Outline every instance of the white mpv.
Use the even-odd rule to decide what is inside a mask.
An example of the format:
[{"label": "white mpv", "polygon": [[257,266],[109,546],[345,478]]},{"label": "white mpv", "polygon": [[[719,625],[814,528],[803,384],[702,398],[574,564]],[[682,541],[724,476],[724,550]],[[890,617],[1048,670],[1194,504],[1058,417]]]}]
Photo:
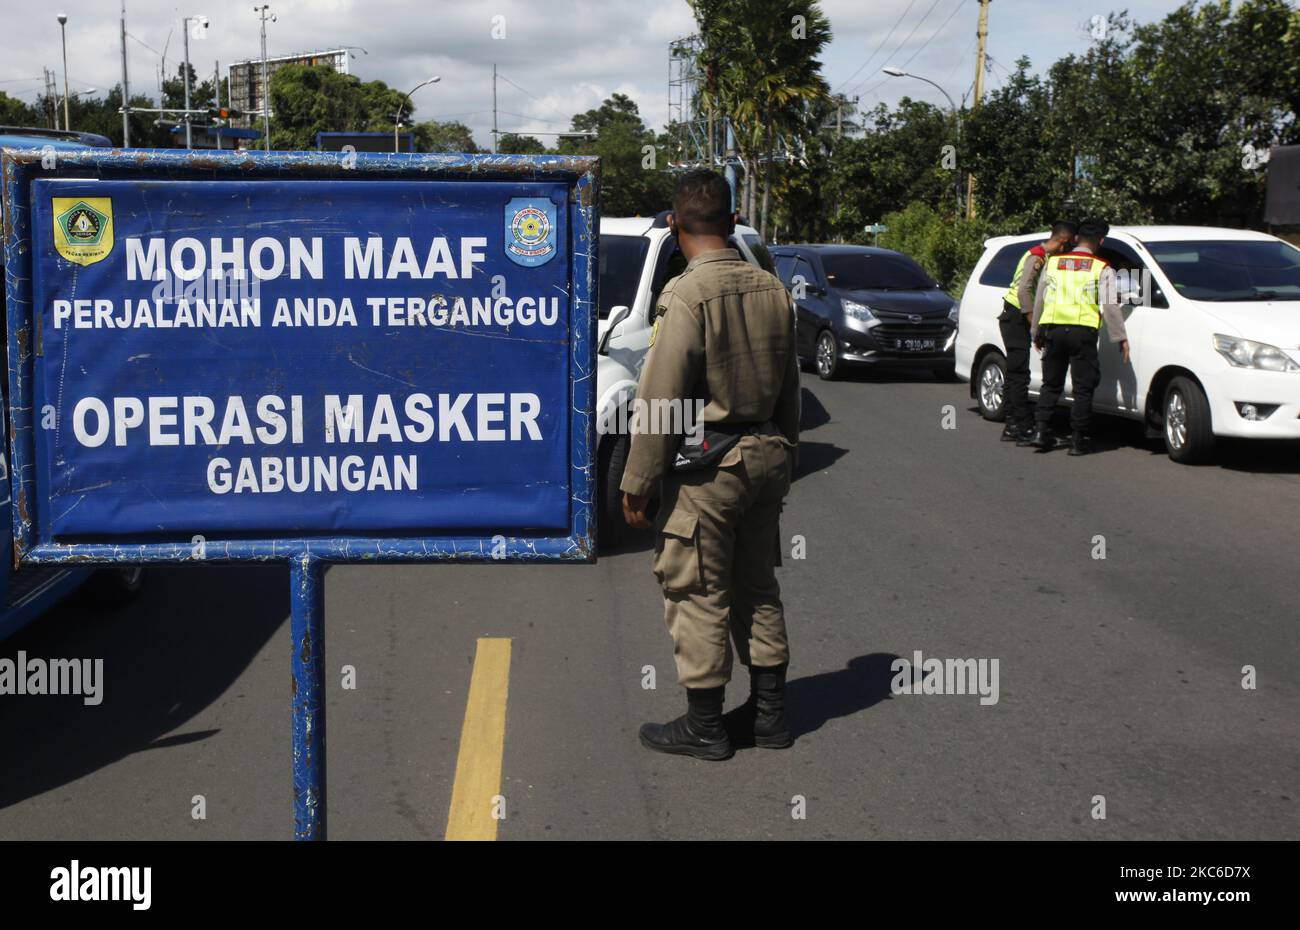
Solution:
[{"label": "white mpv", "polygon": [[[1163,435],[1169,456],[1182,464],[1208,460],[1218,437],[1300,440],[1300,249],[1265,233],[1208,227],[1112,227],[1099,254],[1117,269],[1131,356],[1127,365],[1104,331],[1099,340],[1101,382],[1094,395],[1094,410],[1136,419]],[[989,239],[961,298],[955,356],[958,376],[971,383],[971,394],[985,418],[1002,421],[1005,354],[998,323],[1004,295],[1020,257],[1028,247],[1049,237],[1044,234]],[[1041,359],[1031,350],[1031,397],[1036,397],[1042,382]],[[1063,401],[1071,398],[1071,385],[1067,379]]]}]

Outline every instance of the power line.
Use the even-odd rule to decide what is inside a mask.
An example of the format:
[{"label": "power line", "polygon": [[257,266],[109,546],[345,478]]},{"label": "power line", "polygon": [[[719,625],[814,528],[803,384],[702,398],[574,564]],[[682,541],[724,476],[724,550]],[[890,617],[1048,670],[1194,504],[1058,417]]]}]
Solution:
[{"label": "power line", "polygon": [[[910,33],[905,37],[888,57],[891,58],[895,56],[902,50],[928,18],[939,4],[942,0],[934,0],[934,2],[917,22]],[[861,82],[852,89],[849,93],[853,93],[870,79],[865,77]]]},{"label": "power line", "polygon": [[839,83],[838,87],[842,88],[851,81],[869,64],[873,61],[880,51],[893,35],[905,18],[915,4],[917,0],[911,0],[908,5],[889,32],[872,53],[870,57],[851,74],[847,79]]},{"label": "power line", "polygon": [[499,113],[511,116],[525,120],[529,120],[542,123],[548,125],[563,125],[563,123],[559,122],[542,119],[534,116],[509,112],[509,111],[498,110]]},{"label": "power line", "polygon": [[[940,26],[900,67],[905,70],[925,49],[947,26],[961,9],[962,0],[958,0],[957,4],[946,20]],[[879,82],[871,88],[863,92],[864,94],[871,93],[888,82],[891,79],[887,77]],[[933,5],[930,10],[933,11],[934,7]],[[936,7],[939,0],[936,0]],[[904,40],[903,46],[907,40]],[[913,32],[917,31],[914,28]],[[918,22],[918,29],[920,24]]]},{"label": "power line", "polygon": [[509,84],[529,97],[541,103],[545,103],[545,102],[503,74],[498,72],[498,79],[502,80]]},{"label": "power line", "polygon": [[957,4],[949,15],[940,26],[913,54],[903,65],[904,68],[917,58],[921,53],[948,25],[954,18],[961,9],[962,0],[958,0]]}]

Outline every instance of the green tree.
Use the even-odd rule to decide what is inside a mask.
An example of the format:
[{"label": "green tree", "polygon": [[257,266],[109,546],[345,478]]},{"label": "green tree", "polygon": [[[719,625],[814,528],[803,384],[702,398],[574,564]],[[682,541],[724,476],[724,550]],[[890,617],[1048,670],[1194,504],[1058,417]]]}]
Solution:
[{"label": "green tree", "polygon": [[434,121],[427,121],[415,125],[417,150],[424,152],[468,153],[475,153],[480,151],[474,140],[470,129],[462,123],[455,121],[442,122]]},{"label": "green tree", "polygon": [[362,82],[354,76],[341,74],[327,66],[285,65],[271,76],[272,148],[288,150],[314,149],[316,132],[325,131],[356,132],[392,132],[400,106],[405,120],[413,111],[413,105],[407,102],[401,92],[394,90],[381,81]]},{"label": "green tree", "polygon": [[0,125],[26,127],[40,127],[46,125],[46,119],[38,109],[27,104],[20,100],[0,91]]},{"label": "green tree", "polygon": [[666,149],[661,149],[659,139],[644,123],[635,102],[624,95],[615,94],[599,107],[574,116],[570,125],[575,132],[596,132],[595,138],[560,137],[555,151],[572,155],[598,155],[601,159],[601,188],[602,210],[605,216],[651,215],[669,207],[673,180],[666,170]]},{"label": "green tree", "polygon": [[534,136],[505,132],[498,137],[497,152],[501,154],[542,154],[546,152],[546,146]]},{"label": "green tree", "polygon": [[691,0],[704,48],[700,64],[705,74],[700,103],[708,110],[728,115],[738,151],[746,169],[744,211],[750,218],[757,216],[760,231],[766,231],[768,202],[780,151],[793,158],[804,150],[807,137],[817,130],[808,104],[829,95],[818,57],[830,38],[830,27],[816,0]]},{"label": "green tree", "polygon": [[950,214],[915,201],[901,210],[885,214],[882,220],[889,230],[879,236],[879,245],[902,252],[911,257],[951,294],[960,296],[972,269],[982,253],[984,241],[992,234],[994,222],[981,217],[971,220],[955,218]]},{"label": "green tree", "polygon": [[914,202],[951,216],[955,211],[957,176],[945,162],[945,146],[955,143],[955,127],[951,118],[933,105],[904,98],[892,111],[883,104],[867,115],[867,132],[860,138],[838,140],[829,158],[828,202],[834,205],[830,226],[838,236],[851,239],[860,235],[864,225],[880,222],[884,214]]}]

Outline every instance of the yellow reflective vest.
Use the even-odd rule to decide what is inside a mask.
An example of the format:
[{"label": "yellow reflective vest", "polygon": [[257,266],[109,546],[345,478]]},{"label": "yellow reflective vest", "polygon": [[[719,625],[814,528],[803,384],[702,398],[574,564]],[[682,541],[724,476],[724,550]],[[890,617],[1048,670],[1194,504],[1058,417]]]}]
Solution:
[{"label": "yellow reflective vest", "polygon": [[1053,256],[1046,261],[1042,274],[1047,282],[1043,296],[1043,311],[1038,324],[1075,325],[1098,329],[1101,323],[1100,290],[1100,279],[1107,266],[1106,262],[1093,254],[1085,252],[1072,252]]},{"label": "yellow reflective vest", "polygon": [[1046,253],[1042,246],[1035,246],[1025,252],[1018,264],[1008,290],[1004,296],[1004,301],[1019,310],[1023,310],[1019,296],[1019,289],[1025,269],[1031,260],[1035,258],[1046,259]]}]

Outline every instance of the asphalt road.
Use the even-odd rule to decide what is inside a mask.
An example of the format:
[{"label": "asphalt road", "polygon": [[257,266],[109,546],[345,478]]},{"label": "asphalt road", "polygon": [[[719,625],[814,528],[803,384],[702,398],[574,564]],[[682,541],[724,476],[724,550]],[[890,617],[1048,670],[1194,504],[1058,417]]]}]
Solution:
[{"label": "asphalt road", "polygon": [[[640,722],[675,717],[683,708],[645,539],[586,566],[338,566],[326,575],[330,838],[438,839],[445,835],[477,638],[509,637],[512,646],[500,793],[506,801],[498,838],[989,838],[1298,839],[1300,826],[1300,449],[1234,445],[1215,466],[1177,467],[1131,423],[1103,421],[1096,455],[1079,459],[1015,448],[975,414],[965,387],[907,373],[826,384],[804,374],[805,429],[800,468],[785,511],[786,560],[781,572],[793,651],[789,703],[798,742],[788,751],[743,750],[724,764],[647,753],[635,738]],[[95,708],[76,698],[0,698],[0,838],[286,838],[292,835],[287,571],[273,567],[153,568],[143,598],[112,614],[64,606],[0,646],[0,656],[103,657],[106,698]],[[977,695],[891,695],[891,661],[919,650],[925,657],[998,659],[998,703],[983,705]],[[748,686],[741,668],[727,704],[742,701]],[[356,668],[356,689],[341,688],[342,665]],[[805,537],[806,558],[789,558],[794,535]],[[1255,667],[1257,688],[1242,688],[1244,665]],[[206,820],[192,819],[195,795],[204,796]],[[943,429],[944,405],[954,405],[956,429]],[[657,688],[642,688],[647,665],[656,670]],[[1092,557],[1104,536],[1106,559]]]}]

